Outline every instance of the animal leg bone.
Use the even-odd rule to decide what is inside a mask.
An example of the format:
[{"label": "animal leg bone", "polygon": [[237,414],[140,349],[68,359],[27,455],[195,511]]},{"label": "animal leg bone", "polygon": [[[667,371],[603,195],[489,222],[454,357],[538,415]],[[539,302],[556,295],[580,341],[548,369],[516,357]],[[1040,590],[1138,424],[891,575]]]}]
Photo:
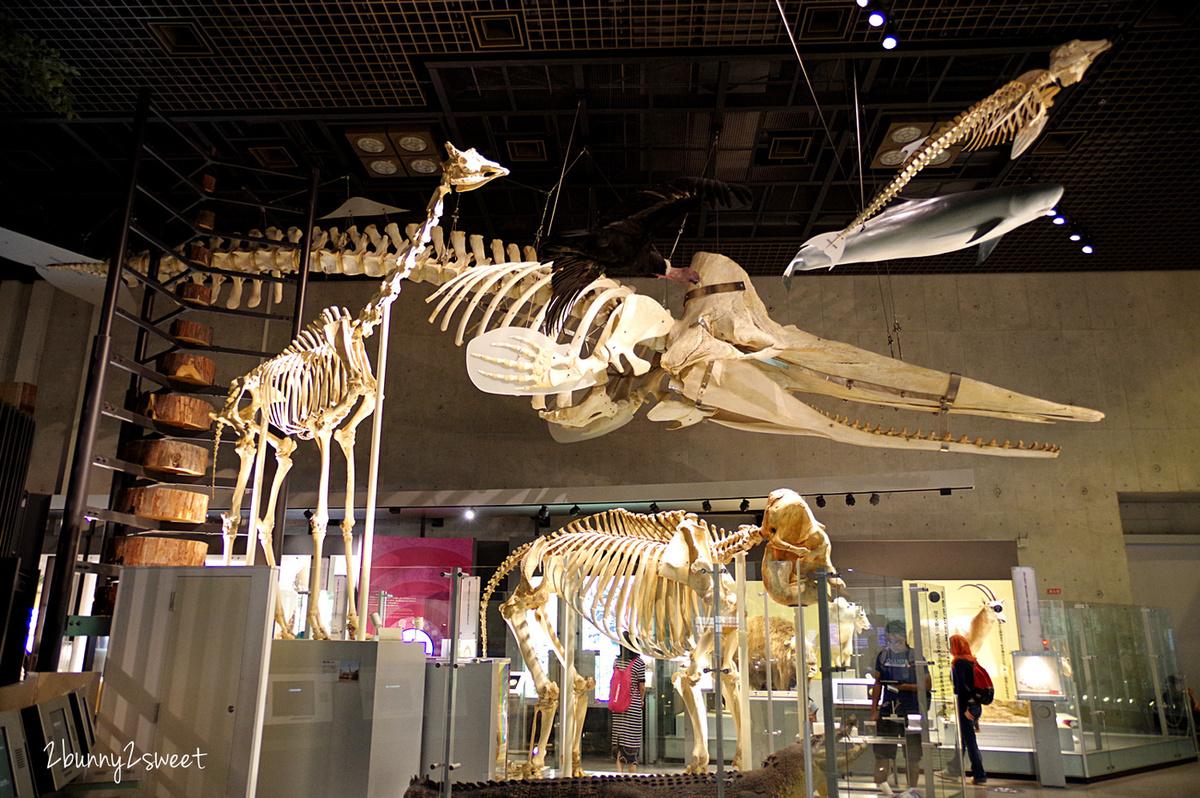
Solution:
[{"label": "animal leg bone", "polygon": [[[523,777],[528,778],[540,778],[544,765],[546,748],[559,698],[559,687],[550,681],[542,667],[532,646],[526,614],[531,609],[541,615],[541,608],[548,596],[548,592],[541,588],[534,591],[522,577],[521,583],[511,597],[500,606],[501,615],[513,633],[523,660],[533,679],[538,698],[534,716],[529,747],[529,755],[523,769]],[[551,640],[557,643],[557,639],[552,633]]]},{"label": "animal leg bone", "polygon": [[364,390],[362,401],[352,418],[342,427],[335,431],[334,436],[341,448],[346,461],[346,474],[347,478],[345,514],[341,527],[344,545],[347,574],[348,609],[346,618],[347,628],[352,638],[356,635],[359,621],[356,608],[354,575],[355,571],[352,558],[353,529],[355,524],[354,491],[355,481],[355,466],[354,451],[357,427],[375,410],[375,395],[373,389]]},{"label": "animal leg bone", "polygon": [[318,431],[314,438],[318,448],[320,459],[320,474],[318,490],[318,502],[310,523],[313,540],[313,556],[311,560],[307,619],[310,639],[331,639],[329,634],[321,619],[319,603],[323,544],[328,522],[328,498],[330,463],[330,441],[332,430],[324,428]]},{"label": "animal leg bone", "polygon": [[[295,441],[289,437],[283,437],[275,444],[276,454],[276,468],[266,508],[260,523],[259,538],[264,551],[265,564],[273,567],[277,565],[273,547],[273,534],[277,504],[282,485],[293,464],[291,456],[297,447]],[[282,639],[295,639],[295,634],[290,621],[284,611],[281,598],[277,593],[276,604],[276,622],[280,625]]]}]

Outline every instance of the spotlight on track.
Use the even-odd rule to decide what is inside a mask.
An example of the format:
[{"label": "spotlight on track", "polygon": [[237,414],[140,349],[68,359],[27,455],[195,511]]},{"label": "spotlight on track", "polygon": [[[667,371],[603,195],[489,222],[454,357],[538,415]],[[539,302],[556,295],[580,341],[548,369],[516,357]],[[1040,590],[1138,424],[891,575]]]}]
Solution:
[{"label": "spotlight on track", "polygon": [[826,498],[822,495],[818,495],[815,500],[818,508],[822,508],[826,507]]},{"label": "spotlight on track", "polygon": [[542,505],[539,509],[536,516],[539,523],[545,525],[549,523],[550,517],[550,512],[547,505]]},{"label": "spotlight on track", "polygon": [[569,513],[576,516],[581,514],[581,510],[578,504],[574,504],[570,509]]},{"label": "spotlight on track", "polygon": [[848,493],[845,498],[845,502],[847,506],[854,506],[856,503],[855,497],[852,493]]},{"label": "spotlight on track", "polygon": [[750,504],[747,499],[743,498],[739,505],[740,512],[746,512],[749,510]]},{"label": "spotlight on track", "polygon": [[868,22],[871,27],[881,27],[886,23],[887,19],[886,15],[881,10],[875,10],[870,13],[868,17]]},{"label": "spotlight on track", "polygon": [[881,46],[886,50],[895,50],[899,43],[898,35],[889,27],[881,41]]},{"label": "spotlight on track", "polygon": [[659,507],[656,502],[650,502],[649,509],[651,513],[659,513]]},{"label": "spotlight on track", "polygon": [[702,503],[701,507],[703,512],[708,513],[712,512],[712,505],[710,501],[706,499]]},{"label": "spotlight on track", "polygon": [[880,501],[880,497],[878,493],[872,493],[869,502],[872,506],[877,506]]},{"label": "spotlight on track", "polygon": [[476,512],[474,508],[468,507],[464,513],[464,518],[469,521],[476,519]]}]

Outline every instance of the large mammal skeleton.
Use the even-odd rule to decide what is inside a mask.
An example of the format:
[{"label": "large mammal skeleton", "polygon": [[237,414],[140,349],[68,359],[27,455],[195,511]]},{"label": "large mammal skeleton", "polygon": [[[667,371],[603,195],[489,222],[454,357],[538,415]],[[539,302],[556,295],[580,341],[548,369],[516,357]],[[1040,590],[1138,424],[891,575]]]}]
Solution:
[{"label": "large mammal skeleton", "polygon": [[[722,663],[712,666],[715,628],[700,621],[706,617],[734,618],[736,609],[733,579],[722,571],[718,597],[714,590],[714,571],[763,541],[775,560],[790,557],[800,563],[800,580],[815,569],[831,569],[828,537],[810,512],[800,513],[791,510],[805,501],[791,490],[774,491],[768,499],[761,527],[744,526],[731,533],[710,526],[693,514],[677,511],[646,516],[618,509],[580,519],[547,536],[521,546],[508,557],[489,582],[481,598],[481,624],[491,596],[511,571],[519,572],[519,584],[499,610],[512,632],[539,694],[529,754],[523,770],[526,777],[539,777],[561,688],[549,679],[532,649],[527,615],[530,611],[550,639],[574,695],[572,728],[559,733],[574,775],[581,775],[580,750],[585,692],[595,684],[574,671],[542,608],[555,595],[609,638],[654,659],[681,659],[680,669],[671,679],[682,701],[695,741],[687,772],[704,772],[708,766],[707,729],[699,681],[710,665],[720,673],[723,698],[734,717],[739,740],[732,764],[740,769],[747,719],[740,714],[739,679],[734,663],[735,644],[722,645]],[[785,604],[800,594],[787,588],[787,578],[764,583],[775,600]],[[722,639],[736,629],[722,622]],[[540,567],[543,579],[535,586],[533,577]]]},{"label": "large mammal skeleton", "polygon": [[[1057,457],[1058,445],[951,436],[948,427],[949,414],[967,414],[1037,423],[1100,420],[1102,412],[1042,400],[964,377],[917,366],[775,323],[742,267],[722,255],[701,252],[691,262],[702,283],[687,295],[683,318],[677,320],[657,302],[611,280],[597,280],[588,299],[577,304],[577,329],[561,344],[534,332],[545,310],[541,292],[550,270],[538,263],[505,264],[467,269],[431,295],[444,330],[459,311],[458,342],[473,328],[478,334],[468,348],[478,387],[493,393],[533,394],[534,403],[558,440],[581,440],[612,431],[631,419],[644,404],[657,400],[647,417],[679,428],[706,421],[748,431],[817,436],[861,446],[1035,457]],[[850,401],[936,414],[929,431],[887,428],[824,412],[796,398],[797,393],[810,393]]]},{"label": "large mammal skeleton", "polygon": [[[449,160],[443,164],[443,176],[427,207],[426,219],[376,294],[356,317],[343,308],[326,308],[283,352],[233,381],[225,407],[215,415],[218,443],[222,424],[234,427],[241,467],[229,512],[222,515],[226,565],[231,561],[233,541],[241,521],[241,504],[251,473],[255,473],[255,497],[251,506],[250,533],[261,540],[268,563],[273,565],[272,530],[275,507],[282,483],[290,467],[296,439],[316,441],[320,458],[320,477],[317,506],[310,522],[314,547],[307,619],[312,638],[328,639],[317,602],[322,547],[328,522],[328,498],[331,440],[336,439],[346,460],[347,483],[345,516],[341,525],[347,563],[349,606],[347,624],[354,633],[358,620],[353,599],[354,582],[351,558],[354,517],[354,448],[357,427],[375,410],[377,382],[364,344],[384,318],[385,310],[399,295],[402,281],[412,272],[442,214],[444,197],[453,190],[469,191],[507,173],[505,169],[483,158],[473,150],[462,152],[447,143]],[[265,511],[260,517],[257,512],[257,496],[268,444],[276,449],[276,469]],[[280,606],[275,615],[286,636],[293,636]]]}]

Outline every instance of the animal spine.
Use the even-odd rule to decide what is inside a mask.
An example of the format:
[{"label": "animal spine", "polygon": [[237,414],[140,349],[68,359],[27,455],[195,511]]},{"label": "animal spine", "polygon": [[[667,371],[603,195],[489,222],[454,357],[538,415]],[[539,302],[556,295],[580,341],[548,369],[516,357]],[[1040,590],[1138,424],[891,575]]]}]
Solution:
[{"label": "animal spine", "polygon": [[966,139],[965,149],[972,150],[1014,140],[1012,158],[1018,157],[1036,138],[1046,123],[1048,110],[1060,88],[1078,82],[1093,59],[1109,47],[1107,40],[1084,42],[1074,40],[1052,51],[1050,69],[1027,72],[934,131],[903,164],[900,172],[834,240],[841,239],[869,219],[895,197],[926,166],[951,146]]}]

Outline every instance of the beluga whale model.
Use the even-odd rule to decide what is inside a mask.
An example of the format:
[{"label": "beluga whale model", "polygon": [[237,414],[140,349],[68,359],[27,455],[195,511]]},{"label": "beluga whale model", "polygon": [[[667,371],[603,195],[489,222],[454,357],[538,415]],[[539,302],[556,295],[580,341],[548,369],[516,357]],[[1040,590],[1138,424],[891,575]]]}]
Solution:
[{"label": "beluga whale model", "polygon": [[1062,185],[1042,184],[979,190],[899,203],[848,233],[833,231],[814,236],[805,243],[783,272],[789,278],[795,271],[828,268],[843,264],[876,262],[885,260],[935,256],[979,245],[978,263],[986,259],[1003,235],[1045,214],[1056,206],[1063,194]]}]

